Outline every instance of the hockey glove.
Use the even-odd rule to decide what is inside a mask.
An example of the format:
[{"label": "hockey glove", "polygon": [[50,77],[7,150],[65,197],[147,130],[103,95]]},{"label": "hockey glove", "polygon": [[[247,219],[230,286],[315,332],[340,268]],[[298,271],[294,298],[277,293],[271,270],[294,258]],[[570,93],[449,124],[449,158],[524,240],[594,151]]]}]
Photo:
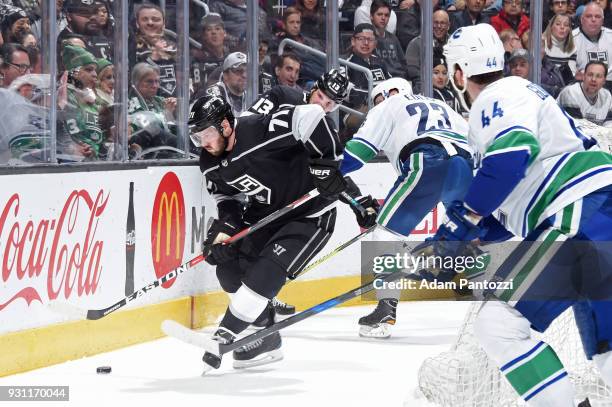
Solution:
[{"label": "hockey glove", "polygon": [[231,244],[224,244],[223,242],[239,231],[237,227],[228,221],[215,219],[212,223],[207,233],[207,237],[203,245],[203,254],[205,258],[205,261],[212,265],[222,264],[228,262],[237,258],[239,253],[238,249]]},{"label": "hockey glove", "polygon": [[311,159],[309,167],[310,172],[313,177],[313,183],[322,196],[330,197],[334,197],[346,189],[347,185],[339,169],[340,162],[328,159]]},{"label": "hockey glove", "polygon": [[435,255],[440,256],[456,256],[465,251],[465,249],[471,241],[477,238],[484,232],[483,228],[478,226],[479,221],[475,221],[470,215],[471,212],[467,209],[461,201],[453,201],[446,210],[446,216],[444,221],[433,238],[436,242],[433,247]]},{"label": "hockey glove", "polygon": [[[354,213],[357,221],[360,227],[367,229],[375,225],[380,207],[379,202],[370,195],[364,196],[354,199],[365,209],[365,214],[361,213],[355,206],[349,203],[350,207]],[[341,196],[341,201],[345,202],[344,200]]]}]

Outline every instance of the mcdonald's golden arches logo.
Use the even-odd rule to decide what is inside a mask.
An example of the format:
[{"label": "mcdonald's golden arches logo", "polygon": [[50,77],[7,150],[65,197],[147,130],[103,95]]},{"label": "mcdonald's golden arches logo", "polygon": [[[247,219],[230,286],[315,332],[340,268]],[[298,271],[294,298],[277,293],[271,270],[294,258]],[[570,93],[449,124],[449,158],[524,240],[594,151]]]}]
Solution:
[{"label": "mcdonald's golden arches logo", "polygon": [[[156,276],[159,278],[179,266],[182,262],[185,238],[185,206],[183,193],[180,181],[174,172],[167,172],[161,180],[156,193],[153,208],[151,226],[152,258]],[[174,283],[175,279],[171,279],[161,286],[168,288]]]}]

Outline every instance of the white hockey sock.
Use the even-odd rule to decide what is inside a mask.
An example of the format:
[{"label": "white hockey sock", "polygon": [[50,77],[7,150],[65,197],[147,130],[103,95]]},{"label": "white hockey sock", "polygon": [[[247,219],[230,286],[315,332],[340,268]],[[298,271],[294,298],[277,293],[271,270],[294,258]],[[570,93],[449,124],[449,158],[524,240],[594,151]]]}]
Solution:
[{"label": "white hockey sock", "polygon": [[520,397],[527,401],[529,406],[546,407],[574,407],[574,391],[573,386],[560,360],[552,348],[544,342],[532,339],[529,321],[513,308],[502,302],[487,302],[480,312],[475,322],[474,331],[476,337],[487,354],[497,365]]},{"label": "white hockey sock", "polygon": [[268,305],[269,299],[259,294],[252,290],[243,283],[241,286],[233,296],[229,305],[229,309],[233,315],[242,320],[251,323],[256,320]]}]

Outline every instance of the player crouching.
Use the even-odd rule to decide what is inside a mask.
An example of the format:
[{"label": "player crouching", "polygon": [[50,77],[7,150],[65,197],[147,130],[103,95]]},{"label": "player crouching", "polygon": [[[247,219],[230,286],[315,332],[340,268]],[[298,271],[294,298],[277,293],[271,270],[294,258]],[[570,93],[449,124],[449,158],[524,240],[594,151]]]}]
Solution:
[{"label": "player crouching", "polygon": [[[294,279],[314,255],[325,245],[334,229],[336,215],[335,202],[339,193],[346,189],[346,182],[339,171],[341,147],[333,124],[319,105],[312,104],[282,108],[271,115],[256,115],[234,118],[228,105],[221,98],[206,97],[196,100],[191,110],[189,123],[192,130],[192,138],[201,145],[200,167],[205,177],[208,191],[217,200],[218,216],[209,229],[204,244],[204,254],[208,263],[216,266],[216,273],[221,286],[233,298],[213,338],[221,344],[229,344],[250,325],[265,327],[274,323],[274,310],[270,300],[276,296],[288,278]],[[280,333],[274,333],[234,351],[234,368],[242,368],[270,363],[282,359]],[[321,195],[304,203],[276,221],[246,236],[235,244],[223,244],[223,241],[246,227],[254,224],[306,194],[316,187]],[[220,367],[221,356],[206,352],[203,359],[209,366]]]}]

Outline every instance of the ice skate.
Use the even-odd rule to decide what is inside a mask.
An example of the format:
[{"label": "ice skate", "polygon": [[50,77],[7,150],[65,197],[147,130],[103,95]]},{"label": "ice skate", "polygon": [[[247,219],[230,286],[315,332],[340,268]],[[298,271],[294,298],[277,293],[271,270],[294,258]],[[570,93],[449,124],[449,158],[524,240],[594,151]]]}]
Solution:
[{"label": "ice skate", "polygon": [[396,320],[396,311],[398,300],[396,299],[381,299],[373,312],[359,319],[360,330],[359,335],[363,337],[380,338],[386,338],[391,337],[390,326],[395,324]]},{"label": "ice skate", "polygon": [[257,340],[237,349],[233,352],[234,362],[233,367],[237,369],[247,368],[269,364],[283,359],[283,355],[281,350],[282,340],[280,335],[277,331],[272,334]]},{"label": "ice skate", "polygon": [[295,314],[296,310],[295,306],[290,304],[288,304],[280,300],[276,297],[273,297],[271,301],[273,307],[276,312],[276,314],[284,316],[291,315]]}]

